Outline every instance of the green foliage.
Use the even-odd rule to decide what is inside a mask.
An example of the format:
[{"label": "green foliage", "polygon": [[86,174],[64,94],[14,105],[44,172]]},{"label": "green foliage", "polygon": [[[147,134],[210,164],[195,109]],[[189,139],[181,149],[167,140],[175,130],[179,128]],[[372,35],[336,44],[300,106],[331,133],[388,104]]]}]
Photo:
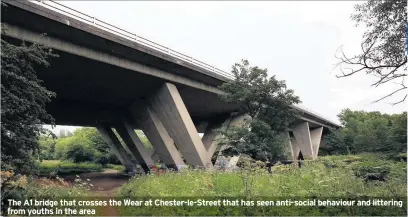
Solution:
[{"label": "green foliage", "polygon": [[296,112],[290,105],[300,102],[298,97],[294,95],[293,90],[287,89],[284,81],[276,80],[275,76],[268,78],[267,69],[262,69],[258,67],[251,67],[248,61],[243,60],[241,64],[237,63],[233,66],[232,71],[235,76],[235,80],[225,83],[220,87],[225,93],[220,97],[226,102],[239,105],[240,107],[239,113],[244,114],[249,114],[252,119],[240,126],[231,127],[227,132],[223,132],[224,136],[221,140],[220,144],[229,146],[223,152],[228,156],[243,153],[250,155],[254,159],[266,161],[267,160],[275,160],[282,157],[283,149],[283,138],[280,134],[288,129],[289,124],[296,118]]},{"label": "green foliage", "polygon": [[[119,189],[117,196],[128,198],[171,198],[175,197],[179,199],[183,197],[194,199],[203,198],[230,198],[249,199],[253,200],[271,198],[275,200],[280,197],[285,198],[307,198],[330,199],[337,200],[341,197],[345,199],[375,197],[391,197],[395,199],[405,199],[407,190],[406,181],[406,163],[387,160],[385,156],[377,154],[364,154],[357,156],[353,155],[347,156],[332,156],[322,157],[318,160],[305,162],[300,170],[296,165],[279,165],[272,167],[272,174],[267,173],[265,169],[246,169],[229,172],[190,170],[183,170],[178,173],[171,172],[164,174],[135,177]],[[272,208],[268,207],[262,208],[250,207],[169,207],[123,207],[119,210],[121,215],[205,215],[209,214],[219,216],[229,215],[242,216],[279,215],[302,216],[314,214],[318,216],[341,215],[402,215],[406,212],[405,207],[400,208],[392,207],[327,207],[323,208],[309,207],[280,207],[276,206]],[[389,170],[386,182],[365,182],[363,178],[355,176],[355,171],[359,168],[377,167],[385,164]],[[337,167],[326,167],[328,162]]]},{"label": "green foliage", "polygon": [[82,128],[76,129],[73,136],[77,137],[82,138],[85,140],[87,140],[87,144],[89,144],[98,151],[102,154],[106,154],[109,153],[109,149],[110,150],[108,145],[103,139],[99,132],[95,129],[97,128],[85,127],[84,127]]},{"label": "green foliage", "polygon": [[67,136],[60,138],[56,141],[54,159],[71,160],[75,162],[94,162],[102,164],[113,163],[118,163],[118,160],[115,155],[111,153],[108,144],[106,144],[101,136],[98,131],[94,128],[88,128],[84,127],[75,130],[73,136]]},{"label": "green foliage", "polygon": [[71,160],[75,163],[86,162],[90,162],[95,160],[96,158],[97,160],[97,154],[96,150],[85,146],[80,144],[73,144],[69,146],[66,153],[66,159]]},{"label": "green foliage", "polygon": [[121,163],[115,154],[111,151],[112,152],[107,153],[109,154],[103,155],[107,157],[109,163],[112,164],[121,164]]},{"label": "green foliage", "polygon": [[108,168],[122,172],[125,172],[126,170],[125,166],[116,164],[108,164],[107,163],[106,168]]},{"label": "green foliage", "polygon": [[42,135],[41,135],[38,140],[40,147],[40,154],[39,156],[40,160],[52,160],[54,159],[55,147],[55,143],[56,145],[55,139],[48,136]]},{"label": "green foliage", "polygon": [[380,174],[384,175],[384,178],[389,173],[390,169],[389,167],[383,165],[379,166],[374,166],[370,163],[371,164],[364,163],[366,164],[355,166],[357,167],[353,168],[354,171],[356,176],[359,177],[365,177],[366,175],[371,173]]},{"label": "green foliage", "polygon": [[265,166],[265,163],[261,161],[257,161],[252,158],[243,156],[240,156],[240,157],[236,165],[240,168],[248,168],[261,167]]},{"label": "green foliage", "polygon": [[23,173],[29,173],[35,171],[33,167],[33,152],[38,151],[39,146],[37,140],[41,132],[45,131],[41,124],[48,123],[52,123],[53,119],[45,110],[45,105],[56,95],[42,86],[42,81],[37,77],[36,70],[40,68],[49,66],[48,58],[56,56],[49,49],[37,44],[33,44],[28,46],[24,43],[19,46],[16,46],[1,39],[1,103],[2,107],[1,112],[1,139],[2,143],[1,148],[1,170],[12,170]]},{"label": "green foliage", "polygon": [[[48,198],[52,199],[57,198],[74,199],[76,198],[88,196],[89,185],[86,181],[80,180],[75,182],[73,185],[69,183],[58,177],[56,179],[36,178],[30,176],[20,175],[16,175],[9,171],[1,171],[1,192],[2,190],[1,213],[2,216],[7,216],[5,212],[9,206],[7,199],[12,199],[22,201],[33,198],[44,199]],[[30,207],[24,206],[24,208],[37,208],[39,207]]]},{"label": "green foliage", "polygon": [[77,174],[89,172],[99,172],[103,169],[102,165],[93,163],[76,163],[67,161],[49,160],[45,160],[39,164],[39,175],[50,176],[62,175],[73,174]]},{"label": "green foliage", "polygon": [[[48,159],[52,159],[71,160],[75,162],[95,162],[100,164],[105,165],[109,163],[114,164],[120,164],[120,162],[117,158],[114,153],[110,151],[109,145],[105,142],[99,132],[94,128],[87,127],[83,127],[75,130],[72,136],[66,136],[67,132],[63,134],[66,135],[57,139],[55,145],[54,158],[46,158]],[[147,149],[151,149],[153,148],[147,138],[142,131],[136,130],[135,132]],[[50,149],[44,145],[42,151],[45,153],[49,153],[45,150]],[[43,143],[47,143],[44,140]],[[123,141],[119,140],[123,143]]]},{"label": "green foliage", "polygon": [[344,127],[339,130],[334,130],[325,138],[327,143],[326,151],[327,151],[331,154],[346,154],[349,149],[352,153],[371,152],[395,152],[397,153],[406,152],[407,136],[407,113],[389,115],[376,112],[353,111],[346,109],[339,114],[339,119]]},{"label": "green foliage", "polygon": [[68,159],[67,153],[70,147],[74,145],[79,145],[84,146],[88,148],[91,148],[91,144],[90,140],[85,137],[80,137],[73,135],[75,136],[59,138],[56,143],[55,148],[55,159]]},{"label": "green foliage", "polygon": [[146,136],[143,132],[144,131],[139,130],[135,130],[136,133],[139,138],[144,145],[147,149],[152,149],[153,147],[149,140],[148,140]]}]

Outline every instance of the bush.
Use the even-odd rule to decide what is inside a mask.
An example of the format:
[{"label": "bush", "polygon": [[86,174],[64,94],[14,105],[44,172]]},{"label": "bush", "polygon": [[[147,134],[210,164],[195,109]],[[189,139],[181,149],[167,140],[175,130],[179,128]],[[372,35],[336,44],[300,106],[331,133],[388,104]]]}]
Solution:
[{"label": "bush", "polygon": [[108,163],[111,164],[121,164],[121,163],[114,153],[112,152],[110,152],[105,155],[104,156],[108,159]]},{"label": "bush", "polygon": [[380,166],[364,165],[360,165],[357,167],[353,168],[354,174],[358,177],[366,177],[368,173],[369,174],[382,174],[385,176],[390,172],[390,168],[386,166]]},{"label": "bush", "polygon": [[109,162],[109,159],[107,155],[101,155],[95,162],[102,165],[104,167],[106,167]]},{"label": "bush", "polygon": [[392,153],[388,155],[388,159],[396,161],[400,161],[407,162],[407,153]]},{"label": "bush", "polygon": [[89,172],[99,172],[103,169],[102,165],[93,163],[77,163],[66,161],[58,161],[54,160],[52,161],[44,161],[40,163],[39,168],[39,175],[51,176],[62,175],[73,174],[77,174]]},{"label": "bush", "polygon": [[74,144],[70,146],[69,146],[66,153],[66,159],[71,160],[76,163],[85,162],[90,162],[94,161],[97,157],[97,154],[95,149],[93,148],[87,147],[83,145],[79,144]]},{"label": "bush", "polygon": [[1,198],[1,215],[4,215],[5,211],[6,211],[8,206],[9,206],[8,199],[21,200],[25,199],[24,196],[24,190],[27,186],[27,178],[26,176],[16,175],[14,172],[10,171],[0,171],[1,179],[1,193],[2,191]]}]

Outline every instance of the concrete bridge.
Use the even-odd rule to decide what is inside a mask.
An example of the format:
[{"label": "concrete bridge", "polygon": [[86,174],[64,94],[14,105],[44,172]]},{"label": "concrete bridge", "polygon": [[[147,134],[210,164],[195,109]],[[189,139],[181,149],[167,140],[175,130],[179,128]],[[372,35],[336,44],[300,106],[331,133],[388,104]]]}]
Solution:
[{"label": "concrete bridge", "polygon": [[[230,126],[239,124],[245,119],[245,115],[232,116],[239,106],[222,102],[218,96],[221,92],[218,86],[232,79],[232,75],[193,58],[106,23],[95,18],[51,1],[25,1],[3,0],[8,6],[2,8],[2,22],[5,28],[4,38],[12,43],[31,42],[42,44],[53,49],[60,57],[51,60],[51,66],[38,72],[46,87],[57,93],[57,97],[46,108],[59,125],[92,126],[96,127],[124,165],[140,164],[146,172],[158,156],[168,167],[177,168],[184,165],[183,157],[188,165],[212,167],[211,158],[217,146],[216,141],[217,133],[214,129],[222,128],[226,129]],[[292,126],[288,136],[290,141],[288,147],[295,160],[301,151],[304,158],[317,159],[319,147],[323,145],[322,136],[329,127],[338,127],[338,125],[309,111],[296,107],[303,115]],[[142,129],[154,147],[154,153],[146,150],[133,129]],[[116,130],[126,147],[121,145],[119,139],[112,129]],[[205,133],[201,139],[198,133]]]}]

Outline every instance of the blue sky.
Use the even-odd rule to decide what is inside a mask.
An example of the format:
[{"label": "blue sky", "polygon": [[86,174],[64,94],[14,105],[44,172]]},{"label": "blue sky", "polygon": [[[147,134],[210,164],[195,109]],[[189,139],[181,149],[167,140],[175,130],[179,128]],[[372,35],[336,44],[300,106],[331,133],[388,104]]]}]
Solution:
[{"label": "blue sky", "polygon": [[274,75],[281,80],[286,80],[288,87],[294,90],[302,101],[301,105],[338,123],[336,115],[344,108],[392,113],[404,112],[406,104],[393,106],[389,104],[396,98],[372,104],[372,102],[396,88],[390,84],[376,88],[369,86],[375,79],[363,74],[341,79],[334,77],[339,72],[334,69],[336,50],[343,45],[345,51],[351,55],[358,53],[364,27],[356,27],[350,16],[353,11],[353,5],[362,2],[342,1],[325,1],[307,2],[279,1],[241,2],[225,1],[164,2],[153,1],[149,2],[135,1],[63,1],[61,3],[114,25],[132,32],[227,71],[231,69],[232,65],[244,58],[249,60],[251,64],[268,69],[270,75]]}]

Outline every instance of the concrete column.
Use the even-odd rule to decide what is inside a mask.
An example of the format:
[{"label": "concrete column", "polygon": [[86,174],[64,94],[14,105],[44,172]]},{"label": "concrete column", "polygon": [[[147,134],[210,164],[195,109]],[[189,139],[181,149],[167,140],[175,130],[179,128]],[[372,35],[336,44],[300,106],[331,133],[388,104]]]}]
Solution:
[{"label": "concrete column", "polygon": [[213,121],[208,125],[202,138],[202,141],[206,150],[207,150],[207,157],[211,160],[212,157],[218,146],[218,139],[219,139],[221,135],[221,131],[223,132],[227,130],[228,126],[231,122],[231,118],[229,117],[223,123],[220,121]]},{"label": "concrete column", "polygon": [[[167,168],[178,170],[186,166],[185,165],[183,160],[173,141],[162,123],[159,119],[157,115],[151,108],[145,107],[144,111],[142,112],[143,120],[141,124],[141,128],[144,133],[154,147],[155,151],[154,155],[158,156],[163,162]],[[131,109],[131,113],[134,118],[136,118],[138,114],[137,114],[135,109]]]},{"label": "concrete column", "polygon": [[104,140],[115,154],[121,163],[125,166],[128,171],[132,171],[133,169],[133,163],[130,157],[110,127],[106,125],[99,124],[96,127],[98,131],[101,135]]},{"label": "concrete column", "polygon": [[121,123],[116,124],[115,128],[118,133],[131,153],[139,163],[142,168],[146,174],[147,173],[150,172],[150,168],[155,165],[151,157],[151,153],[145,148],[143,143],[141,142],[133,128],[125,121],[124,121]]},{"label": "concrete column", "polygon": [[306,159],[315,159],[313,149],[310,133],[309,126],[308,122],[304,122],[299,124],[292,126],[292,130],[295,138],[305,160]]},{"label": "concrete column", "polygon": [[317,159],[319,149],[322,137],[323,129],[323,127],[319,127],[310,131],[311,138],[313,149],[313,151],[315,159]]},{"label": "concrete column", "polygon": [[290,154],[290,159],[293,160],[296,158],[294,157],[295,155],[293,148],[293,145],[292,145],[290,133],[288,131],[287,135],[288,139],[288,147]]},{"label": "concrete column", "polygon": [[212,167],[212,163],[207,156],[207,152],[191,118],[183,101],[175,85],[166,82],[150,99],[151,106],[166,129],[180,151],[190,166],[196,166],[208,168]]},{"label": "concrete column", "polygon": [[294,137],[290,137],[290,142],[292,146],[293,160],[296,161],[297,161],[299,156],[300,150],[300,148],[295,138]]}]

